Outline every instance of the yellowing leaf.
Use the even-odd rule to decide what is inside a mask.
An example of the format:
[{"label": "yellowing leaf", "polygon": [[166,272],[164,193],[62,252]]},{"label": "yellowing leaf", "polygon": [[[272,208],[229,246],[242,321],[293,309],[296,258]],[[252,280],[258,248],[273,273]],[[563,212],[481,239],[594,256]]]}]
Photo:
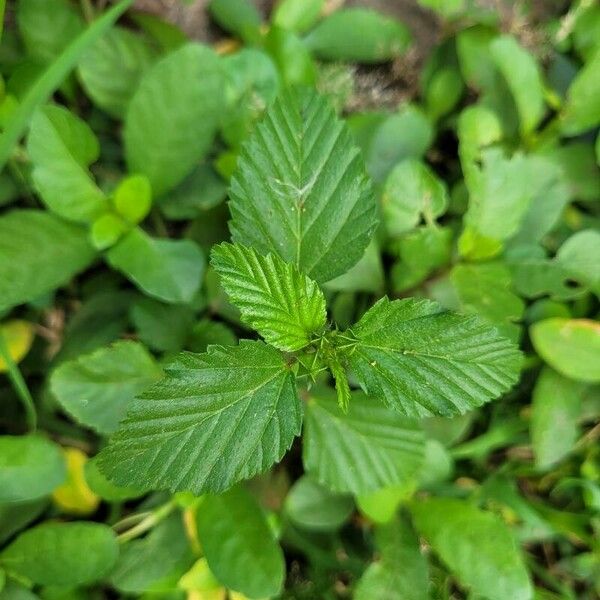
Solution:
[{"label": "yellowing leaf", "polygon": [[[15,363],[19,363],[27,354],[33,342],[34,336],[33,324],[20,320],[12,320],[0,325],[0,334],[3,335],[6,346],[12,359]],[[8,366],[2,356],[0,356],[0,372],[4,372],[8,370]]]},{"label": "yellowing leaf", "polygon": [[67,464],[67,481],[55,489],[52,495],[54,503],[64,512],[81,515],[87,515],[93,513],[98,506],[100,499],[89,487],[84,476],[84,468],[88,459],[85,453],[76,448],[65,448],[64,453]]},{"label": "yellowing leaf", "polygon": [[179,580],[178,587],[188,592],[188,600],[225,600],[226,594],[226,590],[213,575],[205,558],[200,558]]}]

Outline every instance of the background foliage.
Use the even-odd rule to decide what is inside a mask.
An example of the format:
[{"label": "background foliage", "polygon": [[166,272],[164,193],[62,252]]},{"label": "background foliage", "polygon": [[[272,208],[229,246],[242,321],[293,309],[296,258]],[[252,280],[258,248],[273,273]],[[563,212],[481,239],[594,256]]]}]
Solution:
[{"label": "background foliage", "polygon": [[19,0],[7,3],[0,56],[0,591],[1,600],[300,598],[415,599],[595,599],[600,593],[600,468],[598,443],[600,406],[600,5],[593,1],[529,4],[420,0],[441,32],[427,56],[415,58],[413,34],[405,24],[383,13],[322,0],[281,0],[265,15],[247,0],[211,0],[209,41],[193,42],[172,24],[132,8],[132,1]]}]

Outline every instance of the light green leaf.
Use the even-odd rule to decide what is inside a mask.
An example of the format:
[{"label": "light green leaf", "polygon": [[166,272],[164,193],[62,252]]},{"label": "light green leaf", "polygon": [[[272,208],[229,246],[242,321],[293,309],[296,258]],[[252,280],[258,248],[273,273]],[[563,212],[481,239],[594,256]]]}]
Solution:
[{"label": "light green leaf", "polygon": [[600,70],[600,47],[578,73],[569,88],[566,101],[562,115],[562,130],[564,134],[572,136],[582,133],[597,126],[600,121],[600,78],[598,74]]},{"label": "light green leaf", "polygon": [[272,254],[263,257],[251,248],[237,244],[224,243],[212,249],[211,264],[220,276],[222,285],[232,302],[240,309],[243,321],[257,330],[266,341],[280,349],[290,351],[296,351],[308,345],[314,337],[324,330],[326,322],[326,303],[323,294],[316,283],[300,272],[294,265],[284,262],[279,256]]},{"label": "light green leaf", "polygon": [[287,495],[284,508],[286,516],[297,526],[304,529],[326,532],[338,529],[350,516],[354,509],[354,503],[351,496],[332,492],[306,475],[296,481]]},{"label": "light green leaf", "polygon": [[429,224],[444,212],[448,203],[448,194],[444,183],[422,162],[416,159],[406,159],[398,164],[392,171],[386,180],[382,196],[382,210],[384,223],[389,234],[394,238],[413,229],[423,217]]},{"label": "light green leaf", "polygon": [[325,0],[280,0],[275,8],[272,19],[274,24],[279,27],[293,31],[300,32],[304,32],[312,26],[318,18],[325,4]]},{"label": "light green leaf", "polygon": [[431,545],[433,549],[456,575],[460,583],[471,589],[475,594],[493,600],[531,600],[533,592],[531,583],[517,544],[509,529],[496,515],[483,511],[463,500],[442,498],[415,501],[411,506],[411,510],[416,528]]},{"label": "light green leaf", "polygon": [[107,434],[113,432],[124,415],[130,401],[140,392],[161,377],[162,371],[148,352],[141,344],[131,341],[121,341],[114,344],[60,365],[52,374],[50,381],[51,390],[62,408],[78,422],[103,434]]},{"label": "light green leaf", "polygon": [[374,293],[380,293],[384,286],[384,271],[382,263],[382,257],[380,249],[376,239],[374,237],[369,244],[360,260],[345,273],[327,282],[324,287],[328,290],[333,291],[342,291],[355,292],[362,291]]},{"label": "light green leaf", "polygon": [[131,487],[121,487],[113,484],[102,474],[97,465],[96,457],[86,461],[84,468],[84,473],[85,481],[92,492],[104,500],[111,502],[123,502],[127,500],[135,499],[145,495],[145,492],[139,490]]},{"label": "light green leaf", "polygon": [[154,54],[151,48],[144,38],[130,30],[119,27],[115,27],[109,31],[81,56],[78,66],[78,74],[86,93],[97,106],[116,118],[122,118],[125,114],[128,104],[136,89],[140,79],[144,72],[151,64],[154,59]]},{"label": "light green leaf", "polygon": [[251,0],[211,0],[208,6],[208,10],[217,23],[225,30],[237,35],[246,41],[253,41],[258,35],[261,24],[261,17],[256,7]]},{"label": "light green leaf", "polygon": [[305,42],[310,50],[320,59],[368,63],[376,63],[388,61],[404,53],[410,44],[411,36],[409,31],[405,25],[397,20],[387,17],[376,11],[362,8],[338,9],[320,22],[305,38]]},{"label": "light green leaf", "polygon": [[524,302],[511,290],[511,272],[503,263],[495,262],[482,264],[460,264],[454,267],[450,274],[451,281],[460,301],[462,308],[465,312],[478,314],[497,327],[501,334],[514,341],[518,341],[520,328],[517,322],[521,319],[525,306]]},{"label": "light green leaf", "polygon": [[66,0],[18,0],[16,14],[17,22],[22,39],[28,54],[33,59],[41,63],[48,63],[55,59],[73,39],[79,35],[84,27],[83,20],[73,6]]},{"label": "light green leaf", "polygon": [[403,519],[397,519],[387,525],[377,527],[375,531],[376,543],[380,559],[368,566],[357,585],[354,596],[355,600],[391,600],[398,598],[405,600],[428,600],[429,577],[427,560],[421,552],[418,538],[408,523]]},{"label": "light green leaf", "polygon": [[424,450],[424,438],[420,425],[362,394],[353,394],[348,414],[341,411],[337,404],[335,395],[325,388],[313,391],[306,409],[306,421],[303,445],[303,461],[305,469],[315,480],[332,490],[360,495],[390,486],[403,484],[414,475],[422,462]]},{"label": "light green leaf", "polygon": [[230,193],[231,227],[233,240],[253,247],[261,253],[276,253],[318,282],[323,282],[343,273],[360,259],[376,226],[376,206],[358,149],[352,145],[349,132],[324,99],[310,91],[284,91],[267,112],[264,120],[258,125],[239,158],[237,170],[232,180]]},{"label": "light green leaf", "polygon": [[260,507],[252,496],[242,488],[238,487],[218,496],[207,496],[199,507],[196,518],[200,543],[211,571],[224,586],[252,598],[263,598],[275,596],[281,591],[285,573],[285,566],[283,553]]},{"label": "light green leaf", "polygon": [[437,304],[429,301],[412,299],[389,301],[386,296],[373,306],[352,329],[358,343],[348,358],[349,365],[364,391],[404,414],[411,417],[461,414],[499,396],[518,381],[522,355],[514,345],[476,317],[468,317],[445,311]]},{"label": "light green leaf", "polygon": [[150,180],[154,195],[159,196],[173,188],[189,174],[210,148],[218,125],[219,113],[223,103],[223,76],[219,60],[212,50],[197,44],[189,43],[167,55],[146,72],[129,104],[125,120],[124,133],[125,155],[130,172],[144,174]]},{"label": "light green leaf", "polygon": [[150,211],[152,203],[152,192],[150,184],[148,180],[145,176],[137,175],[133,175],[125,178],[121,181],[113,194],[112,201],[116,212],[128,222],[132,224],[136,224],[140,222],[147,216]]},{"label": "light green leaf", "polygon": [[88,267],[96,254],[87,239],[87,232],[82,228],[68,223],[46,212],[34,210],[15,210],[0,217],[0,311],[31,300],[68,282],[74,275]]},{"label": "light green leaf", "polygon": [[546,366],[536,382],[533,394],[530,431],[535,457],[536,467],[544,469],[550,467],[562,459],[571,451],[579,433],[578,421],[581,411],[582,384],[566,378]]},{"label": "light green leaf", "polygon": [[535,323],[530,330],[531,339],[536,350],[543,359],[558,372],[567,377],[580,381],[595,383],[600,382],[600,323],[591,320],[581,319],[552,318]]},{"label": "light green leaf", "polygon": [[193,559],[183,522],[180,514],[172,514],[154,527],[146,537],[129,542],[122,549],[114,569],[110,574],[110,584],[124,594],[141,594],[145,592],[160,591],[168,591],[172,589],[179,578],[191,565]]},{"label": "light green leaf", "polygon": [[600,295],[600,231],[592,229],[587,229],[576,233],[566,240],[560,248],[556,256],[556,260],[572,278],[594,291],[596,294]]},{"label": "light green leaf", "polygon": [[239,481],[256,475],[280,460],[300,430],[302,414],[291,370],[279,352],[261,342],[242,341],[239,346],[227,347],[211,346],[206,354],[184,353],[165,369],[168,376],[132,401],[127,417],[100,456],[100,467],[109,478],[119,485],[130,485],[151,489],[189,490],[196,494],[223,491]]},{"label": "light green leaf", "polygon": [[24,532],[7,548],[0,555],[0,565],[6,569],[37,584],[73,586],[88,584],[99,580],[106,576],[115,564],[118,554],[118,546],[116,536],[111,528],[103,524],[88,522],[54,523],[47,522],[37,526]]},{"label": "light green leaf", "polygon": [[191,301],[199,288],[205,267],[204,255],[198,245],[190,240],[154,239],[140,229],[135,228],[107,252],[106,259],[111,266],[121,272],[147,294],[169,303],[186,303]]},{"label": "light green leaf", "polygon": [[33,166],[33,180],[44,202],[50,210],[67,219],[89,224],[109,206],[103,193],[96,185],[88,169],[89,165],[97,160],[99,155],[99,147],[97,139],[88,125],[63,107],[49,105],[39,110],[32,119],[27,147]]},{"label": "light green leaf", "polygon": [[509,35],[503,35],[493,40],[489,47],[491,55],[496,66],[502,74],[514,98],[520,118],[520,129],[523,134],[528,134],[536,128],[545,113],[544,90],[540,69],[535,59],[530,53],[520,46],[516,39]]},{"label": "light green leaf", "polygon": [[66,476],[66,468],[64,458],[59,446],[43,437],[35,435],[25,435],[23,436],[0,436],[0,503],[7,502],[24,502],[37,499],[50,494],[53,490],[63,482]]}]

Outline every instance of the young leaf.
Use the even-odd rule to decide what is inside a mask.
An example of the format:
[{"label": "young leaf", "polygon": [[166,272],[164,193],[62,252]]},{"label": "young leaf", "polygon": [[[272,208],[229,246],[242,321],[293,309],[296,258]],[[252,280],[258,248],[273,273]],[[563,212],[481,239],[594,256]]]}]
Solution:
[{"label": "young leaf", "polygon": [[26,435],[24,436],[0,436],[0,503],[30,501],[50,494],[54,488],[62,483],[66,476],[66,468],[64,459],[59,446],[49,440],[37,435]]},{"label": "young leaf", "polygon": [[407,416],[450,415],[462,413],[497,397],[508,390],[518,379],[521,361],[521,355],[516,346],[498,334],[495,328],[485,324],[476,317],[468,317],[445,311],[438,304],[425,300],[410,299],[393,301],[383,298],[368,311],[352,329],[358,343],[349,356],[349,365],[366,393],[379,399]]},{"label": "young leaf", "polygon": [[533,596],[532,586],[524,563],[515,540],[511,532],[501,519],[494,514],[482,511],[464,500],[436,498],[423,501],[415,502],[410,506],[416,528],[427,540],[435,551],[456,575],[460,582],[471,589],[478,596],[482,596],[491,600],[530,600]]},{"label": "young leaf", "polygon": [[129,402],[140,392],[161,377],[161,370],[152,357],[141,344],[131,341],[120,341],[109,347],[99,349],[91,354],[79,356],[77,359],[63,363],[53,372],[50,381],[51,389],[59,404],[78,422],[104,434],[113,432],[126,411]]},{"label": "young leaf", "polygon": [[552,367],[557,371],[568,378],[591,383],[600,383],[600,323],[586,319],[574,319],[552,318],[535,323],[531,328],[530,333],[533,344],[540,356]]},{"label": "young leaf", "polygon": [[97,581],[109,573],[117,560],[118,552],[118,545],[115,534],[111,528],[104,524],[88,522],[56,523],[47,522],[25,531],[0,555],[0,565],[14,573],[35,583],[45,585],[79,586]]},{"label": "young leaf", "polygon": [[399,414],[362,394],[354,394],[347,415],[338,407],[335,396],[327,390],[314,391],[306,408],[306,421],[303,445],[303,462],[306,471],[320,483],[337,492],[347,492],[355,495],[364,494],[386,487],[404,483],[414,475],[422,462],[424,449],[424,436],[418,423]]},{"label": "young leaf", "polygon": [[325,100],[312,91],[291,90],[283,92],[267,112],[265,118],[257,127],[242,151],[230,189],[231,228],[233,240],[253,247],[263,254],[271,252],[278,255],[318,282],[323,282],[343,273],[360,259],[376,226],[376,204],[358,149],[353,145],[349,132]]},{"label": "young leaf", "polygon": [[277,255],[270,254],[265,257],[257,253],[254,249],[238,244],[224,243],[213,248],[211,255],[211,264],[220,276],[222,285],[233,303],[240,309],[243,321],[258,331],[267,342],[282,350],[293,351],[299,350],[309,344],[312,337],[324,329],[326,322],[326,303],[323,294],[316,283],[300,272],[294,265],[287,263]]},{"label": "young leaf", "polygon": [[154,196],[159,196],[172,189],[186,177],[211,146],[218,123],[219,111],[222,105],[223,79],[220,62],[212,50],[197,44],[190,43],[165,56],[146,72],[129,104],[124,127],[125,155],[130,172],[146,175],[151,183]]},{"label": "young leaf", "polygon": [[64,284],[90,264],[95,256],[95,252],[87,240],[87,232],[82,228],[68,223],[46,212],[34,210],[15,210],[0,217],[0,311],[31,300]]},{"label": "young leaf", "polygon": [[107,476],[119,485],[131,485],[149,489],[189,490],[197,494],[223,491],[237,482],[262,472],[280,459],[300,431],[302,415],[292,372],[278,351],[261,342],[242,341],[239,346],[227,347],[211,346],[206,354],[185,353],[165,369],[167,376],[131,403],[127,417],[100,456],[100,466]]},{"label": "young leaf", "polygon": [[260,507],[251,495],[240,486],[217,496],[208,496],[202,501],[197,514],[197,524],[200,543],[211,570],[222,584],[251,598],[263,598],[275,596],[280,592],[284,580],[285,568],[283,553]]},{"label": "young leaf", "polygon": [[150,237],[143,230],[135,228],[106,253],[106,259],[112,267],[120,271],[140,288],[149,295],[169,303],[186,303],[191,301],[200,286],[205,266],[204,256],[198,245],[191,240],[156,239]]},{"label": "young leaf", "polygon": [[89,224],[109,206],[101,190],[97,187],[87,167],[97,160],[99,155],[99,144],[94,134],[88,125],[63,107],[49,105],[37,111],[32,120],[27,146],[33,165],[33,181],[44,202],[52,212],[67,219]]}]

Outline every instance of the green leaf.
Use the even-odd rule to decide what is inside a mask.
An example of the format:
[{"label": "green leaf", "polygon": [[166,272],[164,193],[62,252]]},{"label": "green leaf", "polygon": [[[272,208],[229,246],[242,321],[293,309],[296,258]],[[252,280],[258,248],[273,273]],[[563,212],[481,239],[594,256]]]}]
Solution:
[{"label": "green leaf", "polygon": [[461,414],[499,396],[518,381],[521,360],[521,355],[517,348],[493,328],[475,317],[464,316],[445,311],[438,304],[425,300],[410,299],[390,301],[385,297],[375,304],[351,330],[358,342],[348,358],[349,365],[364,391],[404,414],[411,417]]},{"label": "green leaf", "polygon": [[310,52],[300,38],[293,32],[272,25],[264,39],[264,46],[280,73],[282,81],[289,86],[314,86],[317,78],[317,69],[315,61]]},{"label": "green leaf", "polygon": [[211,0],[208,6],[208,10],[217,23],[225,30],[230,32],[236,34],[244,40],[250,42],[254,41],[258,36],[261,23],[261,19],[260,14],[254,5],[250,0]]},{"label": "green leaf", "polygon": [[134,0],[121,0],[93,23],[67,46],[54,62],[49,66],[29,89],[12,115],[0,139],[0,170],[4,167],[19,139],[25,130],[33,113],[37,107],[49,98],[54,91],[58,88],[85,50],[97,40],[129,7]]},{"label": "green leaf", "polygon": [[136,224],[142,221],[148,214],[151,208],[152,202],[152,192],[149,181],[145,176],[133,175],[125,178],[120,182],[113,195],[112,201],[116,211],[122,217],[128,222],[132,224]]},{"label": "green leaf", "polygon": [[217,127],[223,100],[223,76],[219,60],[212,50],[197,44],[190,43],[167,55],[146,72],[130,102],[126,115],[123,134],[127,164],[131,173],[146,175],[151,183],[154,195],[159,196],[172,189],[188,175],[211,147]]},{"label": "green leaf", "polygon": [[360,259],[376,226],[376,206],[358,149],[352,145],[349,132],[326,101],[311,91],[285,91],[268,110],[265,118],[257,127],[240,155],[237,170],[232,180],[230,193],[231,227],[233,241],[251,246],[263,254],[271,252],[278,255],[318,282],[323,282],[343,273]]},{"label": "green leaf", "polygon": [[382,210],[384,223],[390,236],[397,237],[411,230],[420,222],[422,217],[429,223],[433,222],[437,217],[444,213],[448,203],[448,194],[445,185],[424,163],[416,159],[406,159],[398,164],[391,172],[386,180],[382,196]]},{"label": "green leaf", "polygon": [[345,413],[338,407],[335,396],[328,389],[319,389],[312,392],[306,411],[306,421],[303,445],[303,461],[305,469],[315,480],[334,491],[361,495],[386,487],[403,484],[415,474],[422,462],[424,450],[424,437],[420,425],[415,421],[406,418],[361,394],[353,394],[349,412]]},{"label": "green leaf", "polygon": [[527,51],[521,47],[515,38],[509,35],[503,35],[493,40],[490,44],[489,49],[494,62],[504,78],[514,98],[520,118],[520,129],[523,134],[528,134],[535,130],[545,113],[544,88],[540,69],[534,57]]},{"label": "green leaf", "polygon": [[369,565],[359,581],[355,590],[354,600],[381,600],[399,598],[406,600],[428,600],[429,577],[427,560],[421,552],[418,538],[407,522],[403,519],[397,519],[390,523],[376,528],[375,533],[376,543],[379,555],[379,560]]},{"label": "green leaf", "polygon": [[84,473],[85,481],[92,492],[104,500],[111,502],[123,502],[127,500],[135,499],[145,495],[145,492],[139,490],[131,487],[124,487],[116,486],[107,479],[98,468],[96,456],[86,462],[84,468]]},{"label": "green leaf", "polygon": [[205,260],[202,251],[192,240],[153,239],[138,227],[129,233],[107,252],[106,259],[111,266],[121,272],[147,294],[169,303],[188,303],[193,299],[200,286],[205,267]]},{"label": "green leaf", "polygon": [[517,544],[507,526],[494,514],[482,511],[464,500],[441,498],[416,501],[410,506],[416,528],[431,545],[433,549],[456,575],[460,583],[472,590],[474,594],[493,600],[532,600],[533,592],[531,583]]},{"label": "green leaf", "polygon": [[530,333],[533,344],[539,355],[553,368],[561,374],[569,378],[584,382],[595,383],[600,382],[600,323],[591,320],[581,319],[550,318],[536,323],[530,328]]},{"label": "green leaf", "polygon": [[88,125],[63,107],[49,105],[37,111],[32,120],[27,144],[27,148],[33,165],[33,181],[47,207],[61,217],[78,222],[89,223],[107,209],[108,203],[103,193],[96,185],[88,169],[89,165],[97,160],[99,155],[99,147],[97,139]]},{"label": "green leaf", "polygon": [[0,565],[8,570],[37,584],[73,586],[88,584],[99,580],[108,574],[116,562],[118,554],[118,546],[115,534],[111,528],[103,524],[89,522],[53,523],[48,522],[37,526],[24,532],[7,548],[0,555]]},{"label": "green leaf", "polygon": [[310,28],[317,20],[325,4],[325,0],[281,0],[277,5],[274,11],[272,19],[274,24],[279,27],[293,31],[299,32],[303,32]]},{"label": "green leaf", "polygon": [[305,38],[305,42],[310,50],[319,58],[329,60],[369,63],[376,63],[388,61],[404,53],[410,44],[411,36],[409,31],[404,24],[373,10],[361,8],[338,9],[320,22]]},{"label": "green leaf", "polygon": [[546,366],[535,384],[531,409],[531,420],[530,431],[535,457],[536,467],[544,469],[549,468],[566,456],[572,449],[579,434],[578,422],[581,412],[582,384],[566,378]]},{"label": "green leaf", "polygon": [[566,103],[563,110],[561,122],[562,132],[567,135],[573,136],[584,132],[597,126],[600,121],[600,79],[598,75],[600,68],[600,47],[578,73],[568,90]]},{"label": "green leaf", "polygon": [[143,74],[153,61],[155,56],[151,48],[144,38],[130,30],[119,27],[115,27],[109,31],[81,56],[78,66],[78,74],[85,92],[97,106],[112,116],[118,118],[122,118]]},{"label": "green leaf", "polygon": [[17,22],[21,36],[29,57],[41,63],[48,63],[55,59],[65,48],[70,42],[80,34],[84,27],[83,21],[73,6],[66,0],[20,0],[17,4]]},{"label": "green leaf", "polygon": [[125,414],[129,402],[140,392],[161,377],[162,371],[148,352],[141,344],[131,341],[121,341],[87,355],[81,355],[77,359],[63,363],[53,372],[50,381],[51,390],[61,407],[78,422],[103,434],[112,433],[117,427],[119,422]]},{"label": "green leaf", "polygon": [[0,217],[0,311],[31,300],[68,282],[78,273],[88,267],[94,258],[95,252],[87,240],[87,232],[82,228],[65,222],[57,217],[42,211],[32,210],[15,210]]},{"label": "green leaf", "polygon": [[196,494],[223,491],[239,481],[256,475],[280,460],[300,430],[302,414],[291,370],[279,352],[261,342],[242,341],[239,346],[227,347],[211,346],[206,354],[181,354],[177,361],[165,368],[167,376],[132,402],[126,418],[101,454],[100,467],[114,483],[152,489],[189,490]]},{"label": "green leaf", "polygon": [[285,500],[285,515],[297,526],[304,529],[320,532],[332,531],[339,528],[350,516],[354,510],[354,503],[351,496],[332,492],[309,477],[305,475],[295,482]]},{"label": "green leaf", "polygon": [[281,590],[285,573],[285,566],[283,553],[261,509],[253,497],[243,489],[238,487],[218,496],[207,496],[202,502],[197,513],[197,523],[199,540],[211,571],[224,586],[252,598],[263,598],[277,595]]},{"label": "green leaf", "polygon": [[154,527],[146,537],[129,542],[122,548],[116,565],[110,574],[110,584],[124,594],[141,594],[145,592],[160,591],[168,591],[172,589],[179,578],[189,567],[192,561],[192,555],[183,522],[180,514],[173,514]]},{"label": "green leaf", "polygon": [[0,503],[9,502],[24,502],[37,499],[49,494],[64,481],[66,474],[65,462],[60,447],[43,437],[36,435],[25,435],[23,436],[0,436]]},{"label": "green leaf", "polygon": [[556,256],[556,260],[572,278],[594,291],[600,297],[600,260],[597,259],[600,255],[600,232],[593,229],[588,229],[576,233],[566,240],[560,248]]},{"label": "green leaf", "polygon": [[323,294],[316,284],[293,265],[285,262],[279,256],[272,254],[263,257],[251,248],[237,244],[224,243],[212,249],[211,263],[221,278],[221,283],[232,303],[240,309],[243,321],[257,330],[266,341],[280,349],[290,351],[297,351],[309,344],[314,337],[323,331],[326,323],[326,303]]},{"label": "green leaf", "polygon": [[481,264],[460,264],[454,267],[450,274],[450,279],[460,301],[463,312],[478,314],[497,327],[500,333],[513,341],[517,342],[521,330],[517,322],[521,320],[525,307],[524,301],[511,290],[511,272],[503,263],[496,262]]}]

